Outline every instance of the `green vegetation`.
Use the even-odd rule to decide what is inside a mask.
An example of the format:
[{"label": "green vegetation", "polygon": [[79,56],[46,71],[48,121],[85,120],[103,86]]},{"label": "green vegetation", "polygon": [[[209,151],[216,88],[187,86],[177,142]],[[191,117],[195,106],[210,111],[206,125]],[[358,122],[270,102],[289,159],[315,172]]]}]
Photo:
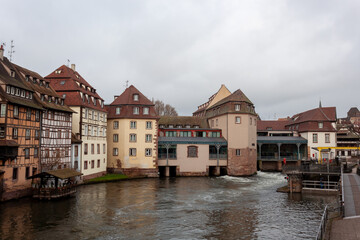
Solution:
[{"label": "green vegetation", "polygon": [[88,183],[98,183],[105,182],[116,181],[130,178],[128,176],[121,174],[106,174],[106,175],[92,179],[91,179],[85,182]]}]

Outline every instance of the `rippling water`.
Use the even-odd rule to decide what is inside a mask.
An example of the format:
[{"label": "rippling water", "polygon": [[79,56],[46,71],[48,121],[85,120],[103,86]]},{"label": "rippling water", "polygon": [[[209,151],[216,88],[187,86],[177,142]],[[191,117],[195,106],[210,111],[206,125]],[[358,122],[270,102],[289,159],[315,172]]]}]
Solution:
[{"label": "rippling water", "polygon": [[209,178],[203,177],[191,178],[147,179],[126,181],[83,186],[79,188],[76,197],[60,201],[42,202],[30,199],[23,199],[4,203],[0,203],[0,239],[157,239],[309,239],[315,236],[321,217],[322,212],[326,204],[336,205],[336,197],[277,193],[276,189],[286,184],[284,176],[278,173],[265,173],[259,172],[256,176],[245,178],[228,177]]}]

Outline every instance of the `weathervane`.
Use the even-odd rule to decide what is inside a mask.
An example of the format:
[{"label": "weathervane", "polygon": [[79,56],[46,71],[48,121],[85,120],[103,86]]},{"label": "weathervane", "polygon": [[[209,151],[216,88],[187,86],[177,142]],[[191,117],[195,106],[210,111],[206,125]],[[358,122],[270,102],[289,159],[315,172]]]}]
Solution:
[{"label": "weathervane", "polygon": [[16,52],[13,50],[14,47],[13,42],[15,41],[11,40],[10,50],[8,51],[10,59],[10,63],[12,60],[12,54]]}]

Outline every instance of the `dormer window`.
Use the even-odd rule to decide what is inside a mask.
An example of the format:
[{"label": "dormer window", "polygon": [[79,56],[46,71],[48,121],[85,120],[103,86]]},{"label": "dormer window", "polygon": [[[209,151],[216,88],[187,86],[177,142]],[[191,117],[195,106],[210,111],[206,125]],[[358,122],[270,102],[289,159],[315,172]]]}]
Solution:
[{"label": "dormer window", "polygon": [[60,85],[64,85],[65,83],[65,81],[61,81],[60,84]]},{"label": "dormer window", "polygon": [[121,110],[121,108],[120,107],[116,107],[116,115],[119,115]]},{"label": "dormer window", "polygon": [[14,95],[15,93],[15,88],[13,87],[11,87],[11,95]]},{"label": "dormer window", "polygon": [[61,99],[61,105],[64,105],[64,101],[65,100]]},{"label": "dormer window", "polygon": [[11,88],[10,86],[6,86],[6,93],[10,94]]},{"label": "dormer window", "polygon": [[45,97],[42,93],[41,98],[41,100],[44,101],[45,99]]},{"label": "dormer window", "polygon": [[62,97],[64,100],[66,98],[66,94],[63,94]]},{"label": "dormer window", "polygon": [[47,81],[45,85],[46,85],[46,88],[49,88],[49,83]]},{"label": "dormer window", "polygon": [[139,107],[133,107],[133,114],[138,115],[139,113]]},{"label": "dormer window", "polygon": [[235,107],[235,111],[240,111],[240,104],[236,104]]},{"label": "dormer window", "polygon": [[28,75],[26,75],[26,78],[25,78],[28,83],[30,79],[30,76]]},{"label": "dormer window", "polygon": [[11,77],[15,77],[15,71],[13,70],[11,70],[10,75]]},{"label": "dormer window", "polygon": [[61,70],[57,70],[56,69],[55,74],[60,74],[61,72]]},{"label": "dormer window", "polygon": [[25,90],[21,90],[21,97],[25,97]]},{"label": "dormer window", "polygon": [[29,99],[32,99],[33,97],[33,93],[30,92],[29,95]]},{"label": "dormer window", "polygon": [[16,96],[20,96],[20,89],[16,88],[16,93],[15,94]]},{"label": "dormer window", "polygon": [[139,95],[138,94],[134,94],[133,97],[134,102],[135,101],[139,101]]},{"label": "dormer window", "polygon": [[318,125],[318,126],[321,130],[323,127],[323,122],[319,122]]},{"label": "dormer window", "polygon": [[36,84],[37,82],[37,80],[34,76],[33,78],[33,83]]},{"label": "dormer window", "polygon": [[168,128],[173,128],[174,126],[173,125],[169,125]]},{"label": "dormer window", "polygon": [[143,113],[144,115],[148,115],[149,113],[149,107],[144,107],[143,109]]}]

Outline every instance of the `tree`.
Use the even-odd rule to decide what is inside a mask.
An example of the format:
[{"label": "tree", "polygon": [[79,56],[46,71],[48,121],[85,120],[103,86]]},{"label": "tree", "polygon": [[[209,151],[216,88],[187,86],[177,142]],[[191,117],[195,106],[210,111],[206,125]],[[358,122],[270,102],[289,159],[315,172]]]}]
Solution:
[{"label": "tree", "polygon": [[175,108],[168,104],[166,104],[162,101],[161,100],[157,100],[154,102],[155,106],[155,110],[157,115],[160,116],[178,116],[178,114]]}]

